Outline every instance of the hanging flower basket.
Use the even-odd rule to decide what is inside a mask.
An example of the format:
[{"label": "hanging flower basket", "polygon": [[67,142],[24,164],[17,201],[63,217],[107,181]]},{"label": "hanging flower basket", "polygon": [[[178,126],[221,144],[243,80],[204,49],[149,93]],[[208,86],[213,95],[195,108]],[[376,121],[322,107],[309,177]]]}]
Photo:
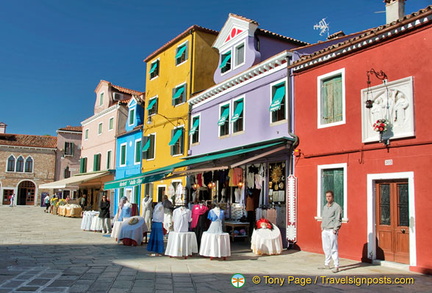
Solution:
[{"label": "hanging flower basket", "polygon": [[373,125],[373,127],[374,131],[382,133],[386,131],[388,129],[389,125],[389,121],[386,119],[378,119]]}]

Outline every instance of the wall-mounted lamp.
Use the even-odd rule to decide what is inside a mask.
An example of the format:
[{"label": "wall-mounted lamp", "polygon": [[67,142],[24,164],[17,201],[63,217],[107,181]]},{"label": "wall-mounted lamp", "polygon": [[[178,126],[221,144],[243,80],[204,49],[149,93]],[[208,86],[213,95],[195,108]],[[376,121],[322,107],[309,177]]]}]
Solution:
[{"label": "wall-mounted lamp", "polygon": [[373,105],[374,101],[371,98],[372,93],[370,88],[371,84],[370,78],[371,74],[374,74],[376,78],[377,78],[384,82],[385,83],[387,79],[387,75],[382,70],[378,72],[376,71],[372,68],[371,70],[367,71],[367,89],[366,93],[367,97],[365,103],[366,108],[369,109],[373,107]]}]

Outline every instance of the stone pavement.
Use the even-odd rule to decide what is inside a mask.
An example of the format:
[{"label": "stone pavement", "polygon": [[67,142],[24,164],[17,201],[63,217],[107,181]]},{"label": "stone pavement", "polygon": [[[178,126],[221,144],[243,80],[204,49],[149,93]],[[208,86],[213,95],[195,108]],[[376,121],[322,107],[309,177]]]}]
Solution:
[{"label": "stone pavement", "polygon": [[[288,250],[277,256],[257,256],[252,253],[245,242],[235,242],[232,246],[232,256],[225,261],[216,259],[212,260],[198,256],[188,258],[150,257],[144,246],[132,247],[117,244],[114,240],[99,233],[80,230],[81,218],[67,218],[44,213],[42,208],[38,207],[19,206],[11,208],[7,206],[0,206],[0,293],[5,292],[129,292],[280,292],[300,291],[305,292],[340,292],[344,291],[365,292],[432,292],[432,277],[390,267],[366,264],[344,259],[341,260],[341,272],[337,274],[327,271],[316,269],[322,264],[323,256],[319,254]],[[235,285],[244,284],[241,288],[234,287],[231,283],[233,275],[239,273],[245,277],[237,276],[233,279]],[[391,282],[413,283],[402,285],[389,283]],[[369,286],[360,282],[378,283]]]}]

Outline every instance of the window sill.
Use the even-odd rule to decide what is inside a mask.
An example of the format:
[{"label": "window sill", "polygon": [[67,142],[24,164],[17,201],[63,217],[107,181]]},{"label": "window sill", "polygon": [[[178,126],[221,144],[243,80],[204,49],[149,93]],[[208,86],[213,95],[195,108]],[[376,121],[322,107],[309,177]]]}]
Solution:
[{"label": "window sill", "polygon": [[[322,222],[322,217],[318,216],[313,217],[316,218],[314,219],[320,222]],[[349,221],[349,219],[347,218],[342,218],[342,223],[348,223]]]}]

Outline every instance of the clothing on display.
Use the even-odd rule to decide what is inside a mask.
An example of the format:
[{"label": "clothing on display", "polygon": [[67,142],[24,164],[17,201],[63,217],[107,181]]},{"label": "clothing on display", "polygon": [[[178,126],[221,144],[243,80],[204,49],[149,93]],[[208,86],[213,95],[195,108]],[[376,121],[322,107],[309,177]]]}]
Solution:
[{"label": "clothing on display", "polygon": [[222,233],[222,221],[224,220],[225,214],[224,216],[224,211],[217,207],[212,209],[211,209],[208,214],[208,219],[211,220],[211,223],[208,230],[206,231],[209,233]]},{"label": "clothing on display", "polygon": [[173,222],[173,228],[175,232],[188,232],[189,228],[189,224],[192,220],[192,214],[190,210],[185,207],[182,206],[174,210],[172,218]]},{"label": "clothing on display", "polygon": [[151,252],[154,252],[158,254],[162,254],[164,251],[163,228],[164,212],[164,208],[162,203],[160,201],[155,207],[153,213],[153,219],[151,232],[149,242],[148,240],[147,250]]},{"label": "clothing on display", "polygon": [[152,209],[152,199],[148,195],[143,198],[142,203],[143,217],[146,225],[149,229],[151,227]]}]

